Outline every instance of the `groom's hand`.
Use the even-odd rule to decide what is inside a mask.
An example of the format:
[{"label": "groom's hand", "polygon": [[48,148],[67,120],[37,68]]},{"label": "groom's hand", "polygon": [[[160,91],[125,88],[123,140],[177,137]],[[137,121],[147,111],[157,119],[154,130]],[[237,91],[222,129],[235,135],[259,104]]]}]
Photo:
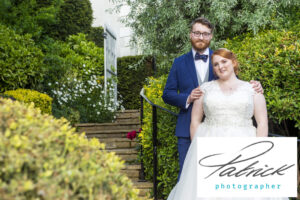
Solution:
[{"label": "groom's hand", "polygon": [[263,94],[263,89],[261,83],[258,81],[251,80],[250,83],[255,91],[255,92]]},{"label": "groom's hand", "polygon": [[200,88],[200,86],[198,87],[194,89],[193,89],[188,98],[188,99],[187,103],[189,104],[200,98],[203,94],[203,92]]}]

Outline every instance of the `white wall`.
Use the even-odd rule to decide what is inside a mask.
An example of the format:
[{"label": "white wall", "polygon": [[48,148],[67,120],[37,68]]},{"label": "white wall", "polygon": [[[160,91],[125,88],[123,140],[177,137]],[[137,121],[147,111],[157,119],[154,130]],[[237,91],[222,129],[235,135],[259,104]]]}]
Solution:
[{"label": "white wall", "polygon": [[125,7],[125,6],[121,8],[120,13],[113,13],[111,14],[107,11],[106,10],[114,7],[114,4],[108,0],[90,0],[93,10],[93,15],[94,19],[93,24],[94,27],[107,25],[110,29],[116,36],[117,40],[117,57],[120,57],[132,55],[136,55],[139,53],[138,52],[137,48],[133,48],[129,46],[129,42],[131,34],[131,29],[127,27],[119,21],[120,18],[126,16],[129,11],[129,7]]}]

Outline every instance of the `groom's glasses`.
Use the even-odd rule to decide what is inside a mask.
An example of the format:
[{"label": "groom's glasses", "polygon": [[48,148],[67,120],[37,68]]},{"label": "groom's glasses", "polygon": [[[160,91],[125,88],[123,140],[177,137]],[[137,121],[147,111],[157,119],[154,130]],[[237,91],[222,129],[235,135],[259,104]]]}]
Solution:
[{"label": "groom's glasses", "polygon": [[208,39],[211,34],[211,33],[206,32],[202,33],[197,31],[198,32],[192,32],[193,36],[199,38],[200,38],[201,34],[204,39]]}]

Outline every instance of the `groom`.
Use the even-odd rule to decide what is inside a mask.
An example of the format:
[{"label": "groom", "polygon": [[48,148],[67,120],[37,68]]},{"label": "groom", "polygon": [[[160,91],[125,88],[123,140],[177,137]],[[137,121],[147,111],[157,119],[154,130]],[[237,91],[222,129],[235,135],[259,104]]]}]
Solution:
[{"label": "groom", "polygon": [[[179,172],[178,179],[179,180],[185,158],[191,142],[190,137],[190,127],[192,106],[194,100],[199,99],[203,92],[200,89],[200,85],[205,82],[217,79],[213,72],[213,67],[211,61],[211,56],[213,52],[209,47],[211,39],[213,38],[213,32],[214,26],[205,18],[200,17],[191,22],[190,39],[192,46],[192,50],[189,52],[175,59],[169,74],[164,90],[162,98],[163,98],[164,102],[180,108],[180,112],[177,119],[175,134],[178,138],[178,146],[180,170]],[[253,82],[252,84],[256,92],[263,92],[259,82]]]}]

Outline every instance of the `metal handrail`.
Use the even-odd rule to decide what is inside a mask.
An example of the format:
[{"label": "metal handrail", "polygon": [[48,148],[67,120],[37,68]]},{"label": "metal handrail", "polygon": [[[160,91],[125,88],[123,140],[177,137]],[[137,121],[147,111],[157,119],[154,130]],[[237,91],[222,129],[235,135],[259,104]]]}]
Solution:
[{"label": "metal handrail", "polygon": [[[154,196],[154,200],[156,200],[158,199],[157,194],[157,184],[158,186],[157,177],[157,163],[158,165],[157,158],[157,109],[155,108],[158,108],[171,114],[175,116],[178,116],[178,114],[171,111],[154,103],[145,96],[144,92],[144,88],[142,88],[141,92],[140,90],[141,102],[141,126],[143,123],[143,99],[147,102],[152,106],[152,122],[153,130],[152,128],[153,142],[153,184]],[[281,137],[286,137],[284,136],[272,133],[268,133],[268,136]],[[297,139],[297,142],[300,143],[300,139]],[[143,162],[141,162],[142,168],[143,170]],[[141,150],[142,152],[142,148],[141,146]]]},{"label": "metal handrail", "polygon": [[144,88],[142,88],[142,90],[140,92],[140,96],[141,96],[151,105],[161,109],[175,116],[178,116],[178,114],[167,109],[156,104],[155,104],[145,96],[144,92]]}]

